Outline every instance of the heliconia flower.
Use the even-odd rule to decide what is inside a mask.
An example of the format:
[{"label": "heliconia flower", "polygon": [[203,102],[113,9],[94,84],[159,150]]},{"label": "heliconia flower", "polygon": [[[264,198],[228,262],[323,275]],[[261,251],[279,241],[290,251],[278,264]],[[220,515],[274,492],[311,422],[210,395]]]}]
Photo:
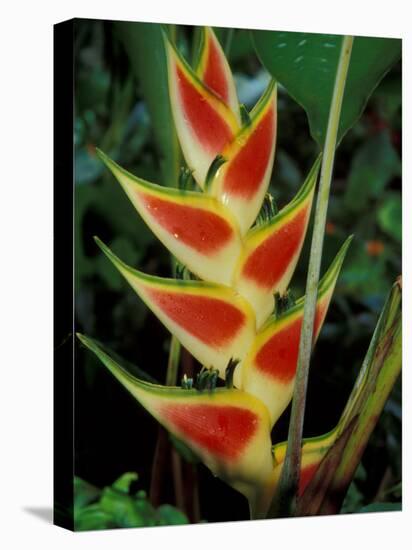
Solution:
[{"label": "heliconia flower", "polygon": [[[226,387],[205,389],[198,382],[193,389],[160,386],[139,380],[126,371],[93,340],[79,335],[80,340],[95,353],[112,373],[145,408],[167,429],[192,449],[212,471],[248,498],[253,517],[264,517],[270,502],[282,468],[286,443],[271,448],[270,430],[292,399],[304,306],[304,297],[283,312],[275,303],[274,293],[282,299],[287,290],[302,248],[308,224],[320,162],[318,158],[294,199],[276,214],[265,206],[256,226],[252,227],[257,218],[269,186],[276,142],[276,84],[272,81],[250,114],[240,110],[232,74],[220,44],[211,29],[204,29],[197,66],[192,69],[165,35],[170,99],[177,133],[186,162],[200,187],[198,192],[159,186],[130,174],[101,152],[96,152],[119,182],[137,211],[152,231],[174,256],[201,280],[168,279],[145,274],[127,265],[96,237],[98,245],[139,296],[172,334],[201,364],[226,381]],[[320,332],[349,243],[348,238],[319,284],[313,343]],[[304,441],[300,493],[304,491],[335,436],[331,433],[319,438]]]},{"label": "heliconia flower", "polygon": [[236,389],[216,388],[212,391],[155,385],[138,379],[122,367],[93,340],[82,335],[77,335],[83,344],[93,351],[116,378],[139,402],[154,417],[169,431],[192,449],[211,471],[247,495],[253,492],[256,485],[260,486],[270,475],[273,469],[269,420],[267,409],[260,400],[249,394]]},{"label": "heliconia flower", "polygon": [[301,251],[309,220],[315,186],[319,170],[320,158],[318,158],[311,170],[305,182],[293,200],[275,216],[263,225],[259,225],[249,231],[245,238],[243,251],[238,264],[234,282],[235,287],[252,305],[256,314],[256,319],[258,327],[264,322],[273,310],[274,306],[274,300],[273,296],[277,291],[281,296],[288,287]]},{"label": "heliconia flower", "polygon": [[[247,356],[242,364],[242,389],[258,397],[266,404],[271,417],[272,425],[276,422],[291,400],[293,393],[297,363],[304,306],[304,298],[300,298],[294,306],[279,316],[275,315],[269,318],[258,334]],[[321,329],[346,252],[351,240],[351,236],[345,242],[327,271],[319,283],[316,314],[314,328],[313,343],[315,343]]]},{"label": "heliconia flower", "polygon": [[250,122],[244,125],[233,141],[226,145],[220,153],[224,162],[217,172],[211,184],[211,193],[219,197],[219,200],[233,212],[237,219],[242,233],[244,234],[256,219],[269,184],[272,171],[276,138],[276,94],[277,88],[275,82],[271,81],[266,90],[250,114]]},{"label": "heliconia flower", "polygon": [[[324,435],[302,439],[301,464],[298,492],[298,497],[301,497],[314,477],[322,461],[338,437],[339,431],[339,425]],[[264,484],[261,485],[255,495],[255,501],[251,503],[254,510],[254,518],[266,517],[266,515],[270,504],[277,487],[280,478],[286,455],[287,445],[287,440],[272,446],[272,452],[274,463],[274,468]]]},{"label": "heliconia flower", "polygon": [[97,238],[98,245],[145,303],[189,352],[205,366],[218,369],[220,376],[224,378],[226,368],[230,360],[244,357],[252,342],[255,334],[255,320],[253,311],[247,301],[230,287],[201,281],[168,279],[145,274],[128,266],[115,255]]},{"label": "heliconia flower", "polygon": [[222,99],[201,81],[170,41],[165,38],[168,63],[169,91],[175,125],[182,151],[189,168],[193,170],[193,175],[200,186],[203,187],[210,165],[214,159],[235,136],[240,129],[239,118]]},{"label": "heliconia flower", "polygon": [[[302,451],[301,468],[298,493],[300,497],[304,492],[309,483],[313,478],[322,460],[337,438],[338,426],[331,431],[321,436],[302,439]],[[278,480],[285,460],[287,445],[287,441],[274,445],[272,451],[275,463],[275,468],[274,477]]]},{"label": "heliconia flower", "polygon": [[240,254],[242,245],[238,227],[231,214],[220,202],[204,193],[192,192],[153,184],[136,177],[119,166],[102,152],[98,150],[97,153],[119,182],[135,207],[152,231],[174,256],[200,278],[210,281],[230,285],[232,280],[234,268]]},{"label": "heliconia flower", "polygon": [[196,73],[200,80],[225,102],[229,106],[239,122],[239,105],[237,97],[236,89],[231,70],[228,63],[221,46],[213,30],[209,27],[203,27],[201,33],[201,42],[199,55],[196,69]]}]

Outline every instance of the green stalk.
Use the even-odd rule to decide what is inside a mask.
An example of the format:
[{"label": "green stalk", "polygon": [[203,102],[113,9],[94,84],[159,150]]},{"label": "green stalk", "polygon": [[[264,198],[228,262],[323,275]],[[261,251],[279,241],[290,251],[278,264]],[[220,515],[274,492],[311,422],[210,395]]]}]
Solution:
[{"label": "green stalk", "polygon": [[316,310],[317,290],[319,279],[326,220],[330,189],[340,117],[342,103],[353,42],[353,36],[344,36],[336,74],[334,87],[329,116],[323,156],[313,231],[306,289],[306,293],[297,367],[296,380],[289,427],[287,452],[278,488],[271,505],[268,517],[290,516],[295,514],[301,462],[301,446],[306,398],[307,384],[312,346],[313,328]]},{"label": "green stalk", "polygon": [[[114,25],[115,31],[124,46],[130,62],[130,68],[141,88],[142,95],[149,111],[156,148],[160,156],[160,172],[159,179],[163,185],[171,187],[178,185],[180,162],[181,164],[180,150],[174,126],[169,96],[166,52],[164,47],[163,26],[157,23],[138,23],[118,21]],[[167,25],[166,30],[173,41],[175,39],[176,25]]]},{"label": "green stalk", "polygon": [[228,29],[225,40],[224,48],[224,52],[227,58],[229,57],[229,55],[233,39],[234,34],[234,30],[235,29],[232,28]]},{"label": "green stalk", "polygon": [[[155,507],[161,504],[161,492],[163,479],[165,474],[170,452],[173,457],[173,449],[171,448],[167,431],[161,426],[159,426],[157,440],[154,454],[150,488],[150,500]],[[180,344],[176,338],[172,335],[170,346],[166,377],[166,385],[175,386],[177,383],[178,370],[180,358]],[[181,494],[183,493],[181,474],[181,465],[180,456],[176,456],[172,461],[172,465],[173,479],[176,497],[176,504],[183,510]]]},{"label": "green stalk", "polygon": [[174,335],[173,337],[172,335],[171,340],[168,361],[166,379],[166,385],[173,386],[177,386],[178,366],[179,368],[180,355],[181,347],[179,342]]}]

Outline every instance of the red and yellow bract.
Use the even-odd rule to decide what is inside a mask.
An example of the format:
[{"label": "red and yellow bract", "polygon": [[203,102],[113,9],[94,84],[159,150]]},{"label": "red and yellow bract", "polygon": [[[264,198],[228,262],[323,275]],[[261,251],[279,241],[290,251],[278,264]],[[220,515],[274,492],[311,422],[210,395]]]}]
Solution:
[{"label": "red and yellow bract", "polygon": [[[271,448],[270,430],[292,399],[303,313],[304,297],[284,311],[276,311],[274,294],[285,295],[297,263],[307,230],[320,163],[318,157],[295,198],[278,213],[253,226],[260,211],[270,183],[276,140],[276,84],[272,81],[248,116],[241,116],[233,78],[223,51],[212,29],[202,31],[202,44],[196,67],[192,68],[166,36],[170,100],[177,133],[185,160],[199,187],[199,191],[166,188],[143,180],[129,173],[98,150],[98,155],[112,172],[147,225],[172,254],[201,280],[174,280],[145,274],[127,265],[96,238],[102,250],[151,310],[203,366],[216,369],[223,380],[230,360],[238,360],[232,386],[209,389],[161,386],[139,380],[126,371],[93,340],[79,335],[83,343],[96,353],[109,370],[158,421],[193,450],[211,470],[248,498],[255,517],[265,515],[282,468],[286,443]],[[322,326],[349,243],[348,238],[319,284],[314,343]],[[333,432],[323,437],[304,441],[300,493],[304,491],[335,436]]]}]

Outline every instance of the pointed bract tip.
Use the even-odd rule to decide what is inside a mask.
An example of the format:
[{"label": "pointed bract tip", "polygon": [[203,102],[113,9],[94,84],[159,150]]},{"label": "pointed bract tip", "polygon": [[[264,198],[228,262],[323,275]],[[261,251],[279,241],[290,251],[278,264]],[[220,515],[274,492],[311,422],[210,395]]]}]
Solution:
[{"label": "pointed bract tip", "polygon": [[94,234],[93,239],[98,246],[103,250],[106,248],[107,250],[107,247],[96,234],[95,236]]},{"label": "pointed bract tip", "polygon": [[337,282],[336,281],[340,271],[348,249],[353,239],[353,235],[350,235],[345,241],[342,245],[326,272],[319,283],[319,293],[327,289],[333,281]]},{"label": "pointed bract tip", "polygon": [[168,29],[166,25],[162,24],[160,27],[164,45],[164,47],[167,55],[168,49],[169,45],[170,46],[174,49],[175,49],[175,45],[174,45]]},{"label": "pointed bract tip", "polygon": [[321,159],[320,155],[319,155],[312,166],[306,178],[304,183],[298,191],[295,196],[289,204],[294,205],[299,202],[300,202],[303,197],[307,196],[310,192],[314,190],[318,178],[320,167]]},{"label": "pointed bract tip", "polygon": [[83,345],[86,345],[86,339],[84,335],[82,333],[76,332],[75,334],[76,336],[80,341]]},{"label": "pointed bract tip", "polygon": [[123,169],[112,159],[105,153],[101,150],[98,148],[96,148],[96,154],[98,157],[106,166],[113,174],[114,170],[114,169],[118,169],[123,172]]},{"label": "pointed bract tip", "polygon": [[260,114],[262,108],[268,104],[273,94],[276,98],[277,92],[277,81],[271,77],[267,86],[264,91],[260,97],[257,101],[250,113],[251,118],[254,119],[257,117],[255,116]]},{"label": "pointed bract tip", "polygon": [[263,103],[264,103],[268,102],[272,95],[276,97],[277,95],[277,81],[273,78],[271,78],[261,98],[261,100],[258,100],[258,104],[262,102]]},{"label": "pointed bract tip", "polygon": [[346,255],[348,249],[354,237],[354,234],[352,234],[348,236],[342,245],[337,255],[341,262],[343,262],[344,258]]},{"label": "pointed bract tip", "polygon": [[109,260],[111,260],[115,265],[119,264],[129,270],[132,269],[124,263],[121,259],[116,256],[106,244],[101,241],[99,237],[95,236],[93,238],[96,243]]},{"label": "pointed bract tip", "polygon": [[100,148],[96,147],[95,150],[97,157],[99,157],[105,164],[106,162],[106,160],[110,160],[108,156]]}]

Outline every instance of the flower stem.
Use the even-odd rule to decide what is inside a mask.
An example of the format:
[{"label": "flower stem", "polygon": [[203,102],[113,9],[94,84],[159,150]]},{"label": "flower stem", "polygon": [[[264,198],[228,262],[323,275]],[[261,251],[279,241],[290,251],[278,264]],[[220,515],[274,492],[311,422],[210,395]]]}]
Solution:
[{"label": "flower stem", "polygon": [[178,369],[179,365],[181,347],[179,342],[174,335],[173,337],[172,335],[171,340],[168,361],[166,379],[166,385],[173,386],[177,384]]},{"label": "flower stem", "polygon": [[233,28],[229,28],[227,32],[225,41],[224,50],[226,57],[229,57],[229,55],[233,39],[234,34],[234,30]]},{"label": "flower stem", "polygon": [[269,511],[269,517],[290,516],[295,514],[300,473],[301,455],[301,446],[306,398],[307,385],[313,336],[313,330],[316,308],[317,294],[328,204],[342,102],[353,42],[353,36],[344,36],[336,74],[330,109],[324,148],[312,239],[307,279],[304,312],[300,341],[295,386],[289,427],[287,451],[278,487]]},{"label": "flower stem", "polygon": [[[167,431],[161,426],[159,426],[157,439],[153,461],[150,490],[150,500],[153,505],[158,506],[161,502],[161,496],[163,481],[167,466],[169,454],[174,452],[171,448]],[[170,345],[166,377],[166,385],[174,386],[177,382],[178,369],[180,357],[180,344],[176,338],[172,336]],[[178,456],[173,459],[173,478],[177,502],[180,507],[182,490],[180,457]]]}]

